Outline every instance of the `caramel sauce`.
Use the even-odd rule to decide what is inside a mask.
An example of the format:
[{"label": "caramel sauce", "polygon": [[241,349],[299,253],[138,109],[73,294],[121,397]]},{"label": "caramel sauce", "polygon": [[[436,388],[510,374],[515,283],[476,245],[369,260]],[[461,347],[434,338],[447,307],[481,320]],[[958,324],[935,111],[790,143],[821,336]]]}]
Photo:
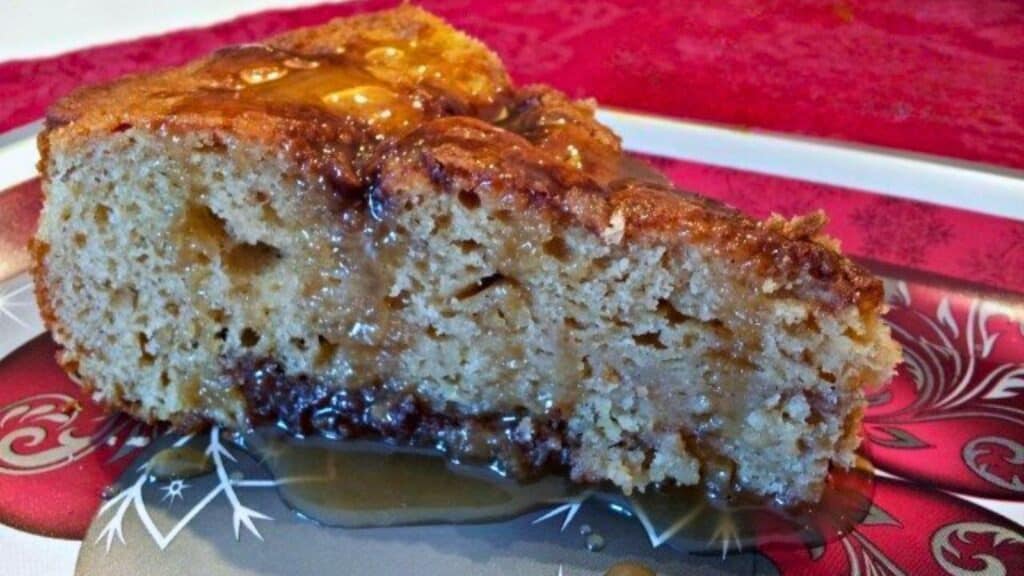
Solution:
[{"label": "caramel sauce", "polygon": [[395,373],[393,362],[404,347],[407,339],[406,330],[388,299],[394,269],[407,249],[405,242],[392,232],[390,222],[376,221],[367,214],[365,209],[357,209],[346,213],[340,226],[326,241],[309,246],[311,257],[294,271],[303,277],[306,297],[301,304],[315,321],[310,332],[317,334],[320,353],[317,361],[326,364],[335,363],[337,381],[345,383],[352,377],[363,383],[385,381]]},{"label": "caramel sauce", "polygon": [[173,233],[178,243],[180,255],[187,267],[196,264],[208,263],[222,250],[229,240],[224,221],[214,214],[210,208],[198,202],[189,202],[185,207]]},{"label": "caramel sauce", "polygon": [[213,471],[213,464],[207,454],[201,450],[188,446],[165,448],[151,457],[148,463],[150,467],[149,474],[154,478],[159,480],[186,479],[204,475]]},{"label": "caramel sauce", "polygon": [[665,188],[674,188],[672,182],[662,173],[643,160],[623,153],[619,160],[616,171],[616,181],[620,183],[641,183],[653,185]]},{"label": "caramel sauce", "polygon": [[649,521],[658,526],[669,526],[679,522],[681,528],[666,542],[672,547],[687,552],[704,551],[720,553],[725,551],[751,549],[759,544],[772,543],[812,547],[835,541],[855,528],[867,515],[870,509],[874,487],[874,471],[868,459],[860,457],[850,470],[831,470],[821,497],[817,503],[783,507],[753,495],[722,489],[711,477],[701,486],[671,487],[626,496],[613,491],[600,492],[597,497],[604,498],[615,510],[634,510],[641,507]]},{"label": "caramel sauce", "polygon": [[445,31],[424,27],[408,36],[388,33],[358,36],[331,52],[302,53],[268,45],[248,45],[223,49],[196,71],[199,88],[185,95],[175,108],[175,114],[215,112],[230,117],[256,112],[274,116],[339,125],[337,131],[352,139],[352,153],[367,160],[377,148],[401,137],[431,119],[453,115],[472,116],[488,122],[506,116],[509,97],[504,79],[496,76],[494,64],[483,53],[468,53]]},{"label": "caramel sauce", "polygon": [[637,562],[620,562],[610,567],[604,574],[604,576],[656,576],[656,572],[648,566]]},{"label": "caramel sauce", "polygon": [[[584,489],[591,489],[594,505],[603,505],[632,518],[640,511],[652,526],[679,528],[666,543],[685,552],[721,552],[751,549],[755,544],[778,543],[815,547],[844,536],[866,517],[871,504],[873,469],[863,457],[851,471],[832,471],[821,501],[812,505],[784,508],[748,495],[724,493],[710,486],[661,488],[626,496],[613,487],[574,485],[561,476],[547,476],[529,483],[514,482],[488,467],[454,463],[435,450],[402,448],[376,442],[297,438],[278,428],[261,428],[243,438],[244,447],[265,463],[278,481],[281,497],[297,512],[325,525],[348,527],[388,526],[433,523],[471,523],[504,520],[539,508],[570,500]],[[605,542],[598,532],[586,525],[579,530],[589,551],[601,551]],[[625,563],[610,567],[608,574],[649,574],[642,565]]]},{"label": "caramel sauce", "polygon": [[332,50],[311,50],[300,45],[247,45],[223,49],[194,70],[195,84],[178,96],[170,116],[194,114],[232,118],[254,113],[307,124],[300,137],[313,145],[312,153],[325,171],[345,172],[349,185],[365,185],[380,151],[430,120],[453,116],[476,118],[519,135],[551,156],[552,164],[584,173],[603,186],[622,176],[619,162],[629,165],[616,136],[593,120],[591,109],[544,88],[514,89],[500,66],[487,51],[466,48],[462,39],[443,28],[425,27],[401,31],[380,31],[354,36]]},{"label": "caramel sauce", "polygon": [[459,465],[443,459],[436,451],[396,447],[376,442],[355,441],[343,442],[310,438],[299,440],[277,429],[264,429],[245,439],[246,447],[262,459],[280,483],[279,492],[285,502],[303,515],[326,525],[349,527],[387,526],[432,523],[462,523],[492,521],[514,517],[528,511],[569,497],[578,489],[562,478],[548,477],[532,483],[516,483],[487,468]]}]

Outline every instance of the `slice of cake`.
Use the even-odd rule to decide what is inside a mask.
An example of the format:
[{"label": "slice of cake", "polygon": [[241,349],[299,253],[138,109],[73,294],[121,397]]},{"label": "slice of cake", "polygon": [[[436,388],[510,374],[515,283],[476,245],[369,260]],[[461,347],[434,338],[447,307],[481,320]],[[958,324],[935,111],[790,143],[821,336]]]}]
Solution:
[{"label": "slice of cake", "polygon": [[822,236],[823,216],[755,221],[724,205],[673,189],[662,176],[623,155],[618,137],[594,120],[592,106],[542,86],[516,88],[492,52],[424,11],[408,6],[278,36],[262,44],[229,48],[184,67],[77,91],[51,109],[39,146],[47,200],[34,245],[37,295],[67,371],[110,407],[188,428],[211,422],[235,428],[276,421],[302,432],[437,446],[458,458],[490,461],[519,476],[565,467],[577,481],[610,481],[628,491],[657,483],[711,483],[797,502],[818,496],[830,465],[851,465],[865,403],[862,388],[886,380],[899,354],[882,320],[883,294],[880,282],[838,253],[835,243]]}]

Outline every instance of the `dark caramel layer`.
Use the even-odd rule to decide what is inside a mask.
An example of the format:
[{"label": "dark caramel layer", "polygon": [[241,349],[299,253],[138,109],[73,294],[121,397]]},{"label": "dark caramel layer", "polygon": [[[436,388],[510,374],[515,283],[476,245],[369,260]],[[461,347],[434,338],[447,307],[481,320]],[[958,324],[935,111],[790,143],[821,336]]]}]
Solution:
[{"label": "dark caramel layer", "polygon": [[280,365],[270,360],[244,359],[235,364],[229,375],[240,387],[245,397],[252,425],[276,424],[295,434],[309,435],[316,434],[345,439],[366,438],[383,438],[400,445],[437,448],[456,461],[486,463],[512,477],[531,478],[546,472],[563,470],[567,465],[573,440],[567,433],[565,422],[557,412],[545,415],[530,415],[522,411],[504,414],[461,414],[454,406],[438,411],[410,389],[394,389],[384,384],[345,390],[304,376],[287,376]]}]

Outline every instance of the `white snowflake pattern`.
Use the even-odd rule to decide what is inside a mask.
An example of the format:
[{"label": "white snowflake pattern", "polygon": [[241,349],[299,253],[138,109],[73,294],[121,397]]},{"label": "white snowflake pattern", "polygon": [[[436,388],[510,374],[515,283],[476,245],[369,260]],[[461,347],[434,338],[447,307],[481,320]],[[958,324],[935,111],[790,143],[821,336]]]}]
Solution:
[{"label": "white snowflake pattern", "polygon": [[565,513],[565,517],[562,523],[560,530],[562,533],[569,526],[583,505],[591,496],[592,492],[588,490],[583,492],[576,498],[554,508],[536,519],[532,522],[533,526]]},{"label": "white snowflake pattern", "polygon": [[[255,525],[256,520],[273,520],[269,516],[242,504],[236,488],[273,488],[281,482],[274,480],[248,480],[238,477],[233,477],[227,466],[228,462],[235,463],[236,459],[221,441],[219,428],[211,428],[206,454],[213,461],[217,484],[208,492],[165,534],[156,525],[149,513],[143,492],[144,485],[149,481],[152,464],[148,462],[139,467],[137,480],[103,505],[97,514],[101,517],[113,509],[113,514],[104,526],[95,542],[105,542],[106,550],[110,550],[115,539],[126,545],[122,523],[129,510],[134,510],[146,531],[161,550],[165,549],[193,518],[197,516],[210,502],[222,495],[227,499],[233,511],[233,527],[236,540],[240,539],[242,527],[258,539],[264,539]],[[165,487],[164,499],[174,499],[187,486],[183,483],[175,488]],[[175,442],[172,447],[182,447],[191,440],[191,436],[185,436]]]},{"label": "white snowflake pattern", "polygon": [[169,505],[172,505],[176,499],[184,499],[183,492],[191,486],[179,478],[169,482],[164,486],[160,488],[165,493],[161,500],[162,501],[169,500]]},{"label": "white snowflake pattern", "polygon": [[25,316],[19,315],[19,310],[25,310],[34,311],[35,309],[31,291],[33,287],[32,282],[26,282],[18,287],[16,283],[12,283],[15,287],[11,288],[3,287],[0,291],[0,316],[5,317],[22,328],[29,330],[30,326]]},{"label": "white snowflake pattern", "polygon": [[[634,518],[641,524],[653,549],[657,549],[699,519],[711,512],[705,503],[698,504],[679,517],[666,528],[661,529],[652,521],[643,505],[640,501],[631,498],[629,506],[625,507],[616,503],[604,503],[609,507],[618,512]],[[723,559],[729,555],[730,551],[743,552],[738,526],[730,513],[715,513],[715,527],[707,543],[709,551],[716,544],[720,547]],[[559,504],[532,521],[533,525],[540,524],[565,514],[560,527],[560,532],[564,532],[571,524],[583,506],[591,500],[594,492],[589,490],[579,494],[576,498]]]}]

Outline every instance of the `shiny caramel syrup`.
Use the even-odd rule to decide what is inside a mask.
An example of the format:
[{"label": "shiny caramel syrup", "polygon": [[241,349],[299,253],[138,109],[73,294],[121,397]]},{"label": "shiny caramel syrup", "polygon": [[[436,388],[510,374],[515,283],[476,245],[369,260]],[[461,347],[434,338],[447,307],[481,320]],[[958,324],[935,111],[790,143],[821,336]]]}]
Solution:
[{"label": "shiny caramel syrup", "polygon": [[706,552],[719,555],[732,551],[748,550],[759,544],[787,544],[805,547],[816,547],[841,538],[852,530],[867,516],[871,506],[874,484],[874,471],[868,459],[860,457],[850,470],[832,470],[826,482],[821,498],[817,503],[783,507],[750,494],[725,493],[713,485],[670,487],[626,496],[615,490],[602,491],[595,495],[614,509],[635,515],[641,510],[648,522],[656,526],[675,526],[679,529],[666,543],[675,548],[688,552]]},{"label": "shiny caramel syrup", "polygon": [[656,572],[646,565],[636,562],[621,562],[612,566],[605,572],[604,576],[656,576]]},{"label": "shiny caramel syrup", "polygon": [[190,446],[183,446],[179,447],[173,447],[162,450],[153,456],[149,461],[150,468],[149,472],[152,477],[161,480],[185,479],[204,475],[213,471],[213,464],[209,456],[203,451]]},{"label": "shiny caramel syrup", "polygon": [[279,482],[279,493],[288,505],[303,515],[323,524],[353,528],[434,523],[459,523],[482,522],[514,517],[533,509],[569,498],[581,489],[562,478],[549,476],[528,484],[511,481],[486,468],[459,465],[445,460],[436,451],[392,446],[378,442],[357,441],[345,442],[316,438],[298,439],[278,429],[265,429],[246,438],[245,444],[270,470]]},{"label": "shiny caramel syrup", "polygon": [[[448,35],[425,27],[402,36],[356,37],[331,52],[304,53],[265,45],[248,45],[224,49],[196,70],[200,89],[187,93],[174,110],[177,115],[218,113],[229,119],[252,113],[284,120],[319,121],[322,137],[338,136],[335,142],[317,142],[321,148],[313,151],[340,182],[356,187],[367,183],[361,169],[374,158],[375,152],[414,130],[427,121],[447,116],[468,116],[490,123],[506,118],[511,100],[505,77],[495,77],[495,66],[481,54],[468,54],[459,50]],[[306,133],[302,136],[315,141],[318,135]]]},{"label": "shiny caramel syrup", "polygon": [[[548,476],[530,483],[517,483],[486,467],[458,464],[446,460],[439,452],[427,449],[400,448],[376,442],[297,438],[278,428],[262,428],[242,438],[242,445],[267,466],[278,482],[282,500],[299,513],[324,525],[356,528],[436,523],[474,523],[505,520],[527,512],[580,498],[586,490],[593,505],[606,506],[619,513],[675,532],[665,543],[681,551],[718,554],[750,549],[757,544],[778,543],[815,547],[842,537],[860,523],[869,511],[873,489],[873,470],[866,459],[860,458],[855,468],[832,471],[821,499],[817,504],[783,508],[747,495],[725,495],[708,487],[673,487],[625,496],[614,487],[577,485],[560,476]],[[612,566],[608,574],[648,574],[640,564]],[[597,533],[585,526],[587,536]]]},{"label": "shiny caramel syrup", "polygon": [[[360,189],[369,185],[378,156],[395,142],[429,121],[457,115],[493,124],[518,135],[544,151],[558,168],[583,172],[603,187],[629,174],[620,173],[621,148],[617,136],[593,122],[590,110],[540,88],[514,88],[494,55],[479,47],[467,47],[464,40],[442,29],[425,26],[396,31],[351,36],[332,49],[305,46],[301,42],[286,47],[258,44],[226,48],[191,71],[198,84],[178,96],[170,117],[185,117],[190,114],[234,120],[252,114],[255,122],[273,117],[287,137],[287,120],[299,120],[303,144],[309,144],[308,158],[332,185]],[[659,174],[653,180],[668,184]]]}]

